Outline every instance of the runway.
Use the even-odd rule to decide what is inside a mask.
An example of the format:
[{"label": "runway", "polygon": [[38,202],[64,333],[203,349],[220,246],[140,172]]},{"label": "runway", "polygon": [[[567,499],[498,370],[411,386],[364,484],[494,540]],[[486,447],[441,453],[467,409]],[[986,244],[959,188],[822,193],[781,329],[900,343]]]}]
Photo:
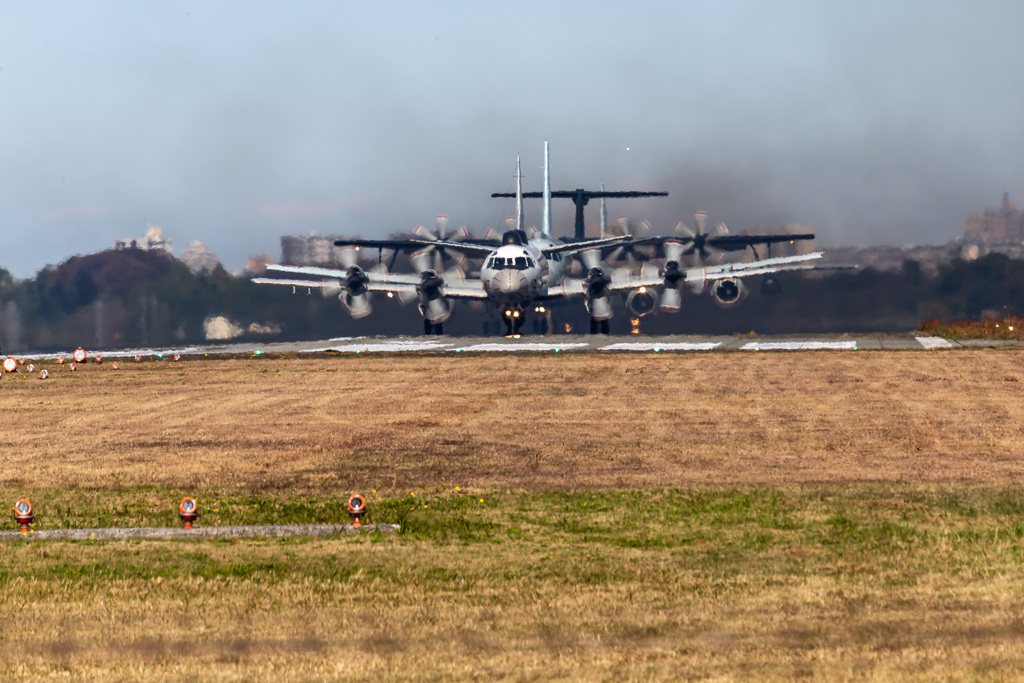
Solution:
[{"label": "runway", "polygon": [[[185,346],[174,348],[153,348],[86,350],[91,363],[97,355],[108,361],[131,359],[137,356],[147,359],[173,360],[176,355],[186,359],[208,356],[342,353],[347,354],[382,354],[422,353],[445,354],[544,353],[683,353],[706,352],[775,352],[821,350],[842,351],[889,350],[908,350],[927,351],[978,348],[1024,347],[1024,342],[1013,340],[952,340],[908,334],[902,335],[710,336],[668,336],[662,337],[587,335],[524,336],[516,338],[492,337],[345,337],[326,340],[299,342],[252,342]],[[37,352],[12,355],[27,362],[52,361],[63,355],[66,362],[71,362],[72,350],[62,353],[55,352]]]}]

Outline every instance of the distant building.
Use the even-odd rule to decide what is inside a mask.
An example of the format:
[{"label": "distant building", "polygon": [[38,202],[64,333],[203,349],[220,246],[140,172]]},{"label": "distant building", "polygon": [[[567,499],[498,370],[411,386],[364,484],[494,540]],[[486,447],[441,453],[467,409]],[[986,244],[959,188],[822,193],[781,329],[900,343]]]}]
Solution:
[{"label": "distant building", "polygon": [[964,240],[971,243],[987,245],[998,244],[1019,244],[1024,242],[1024,213],[1020,212],[1015,203],[1010,201],[1008,193],[1004,193],[1002,207],[998,210],[986,209],[981,213],[968,216],[965,221],[965,229]]},{"label": "distant building", "polygon": [[307,235],[291,236],[281,236],[281,263],[292,265],[335,265],[339,263],[339,253],[342,249],[333,245],[338,236],[322,236],[312,233]]},{"label": "distant building", "polygon": [[137,239],[124,239],[115,241],[115,249],[119,250],[124,249],[133,248],[145,250],[160,250],[172,254],[171,241],[163,239],[162,230],[159,226],[150,226],[147,231],[144,237]]},{"label": "distant building", "polygon": [[275,263],[275,256],[271,254],[264,254],[248,258],[245,270],[249,274],[257,276],[263,276],[266,272],[266,264]]},{"label": "distant building", "polygon": [[214,270],[219,263],[219,259],[209,250],[203,242],[199,241],[193,241],[181,255],[180,260],[185,263],[192,272],[198,274],[205,271],[210,272]]}]

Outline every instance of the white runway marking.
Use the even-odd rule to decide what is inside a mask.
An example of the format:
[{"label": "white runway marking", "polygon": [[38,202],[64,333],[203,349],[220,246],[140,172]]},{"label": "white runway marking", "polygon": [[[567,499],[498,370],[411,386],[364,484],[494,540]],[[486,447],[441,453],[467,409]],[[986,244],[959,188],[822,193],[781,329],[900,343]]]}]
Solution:
[{"label": "white runway marking", "polygon": [[500,343],[483,343],[457,349],[463,351],[485,351],[490,352],[495,351],[499,352],[518,351],[556,351],[572,349],[590,346],[586,343],[570,343],[561,345],[555,344],[531,343],[514,343],[510,344]]},{"label": "white runway marking", "polygon": [[820,350],[824,349],[845,350],[857,350],[857,341],[822,342],[806,341],[804,342],[750,342],[742,346],[741,350],[757,351],[778,350]]},{"label": "white runway marking", "polygon": [[662,344],[643,342],[623,342],[609,345],[600,348],[600,350],[609,351],[706,351],[713,350],[722,344],[718,342],[686,343],[668,343]]},{"label": "white runway marking", "polygon": [[424,351],[429,350],[447,350],[453,344],[428,341],[392,341],[394,342],[341,345],[325,349],[330,351],[359,353],[392,352]]},{"label": "white runway marking", "polygon": [[931,336],[932,337],[914,337],[921,345],[924,349],[945,348],[953,347],[953,344],[944,338]]}]

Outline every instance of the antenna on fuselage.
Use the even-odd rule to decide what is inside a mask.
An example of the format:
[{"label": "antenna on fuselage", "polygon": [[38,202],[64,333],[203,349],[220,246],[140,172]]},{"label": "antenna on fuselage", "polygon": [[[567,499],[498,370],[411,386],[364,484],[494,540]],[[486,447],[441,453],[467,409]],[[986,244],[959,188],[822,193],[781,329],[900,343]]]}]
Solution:
[{"label": "antenna on fuselage", "polygon": [[516,195],[517,205],[516,228],[518,230],[523,230],[523,206],[522,181],[520,161],[519,155],[517,155],[517,184]]},{"label": "antenna on fuselage", "polygon": [[549,143],[545,140],[544,145],[543,193],[543,216],[542,229],[543,237],[547,239],[551,239],[552,232],[551,223],[551,196],[550,175],[549,152]]},{"label": "antenna on fuselage", "polygon": [[[600,238],[604,238],[606,236],[607,226],[607,221],[606,200],[604,196],[601,196],[600,201],[599,224],[599,234]],[[602,179],[600,186],[601,193],[605,193],[605,187]]]}]

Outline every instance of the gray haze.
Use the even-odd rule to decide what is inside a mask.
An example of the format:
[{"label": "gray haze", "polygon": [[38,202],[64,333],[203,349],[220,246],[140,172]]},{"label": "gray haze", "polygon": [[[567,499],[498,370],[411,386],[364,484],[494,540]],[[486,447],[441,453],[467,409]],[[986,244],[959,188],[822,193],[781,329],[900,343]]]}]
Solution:
[{"label": "gray haze", "polygon": [[[798,222],[816,228],[823,244],[944,242],[962,233],[964,215],[998,203],[1005,189],[1024,203],[1024,40],[1024,4],[1017,2],[886,1],[846,3],[785,1],[428,3],[282,2],[36,3],[0,1],[0,265],[25,278],[44,265],[110,247],[117,238],[142,236],[149,224],[162,226],[179,254],[191,240],[202,240],[235,271],[253,254],[279,252],[279,236],[314,231],[380,237],[427,222],[439,211],[479,232],[515,211],[511,201],[489,199],[490,192],[513,190],[515,155],[522,154],[526,189],[540,190],[543,140],[551,140],[554,189],[592,188],[669,190],[670,198],[611,203],[609,213],[649,219],[662,232],[701,208],[736,231],[755,224]],[[571,203],[555,204],[556,232],[571,231]],[[539,223],[540,203],[527,204],[528,222]]]}]

